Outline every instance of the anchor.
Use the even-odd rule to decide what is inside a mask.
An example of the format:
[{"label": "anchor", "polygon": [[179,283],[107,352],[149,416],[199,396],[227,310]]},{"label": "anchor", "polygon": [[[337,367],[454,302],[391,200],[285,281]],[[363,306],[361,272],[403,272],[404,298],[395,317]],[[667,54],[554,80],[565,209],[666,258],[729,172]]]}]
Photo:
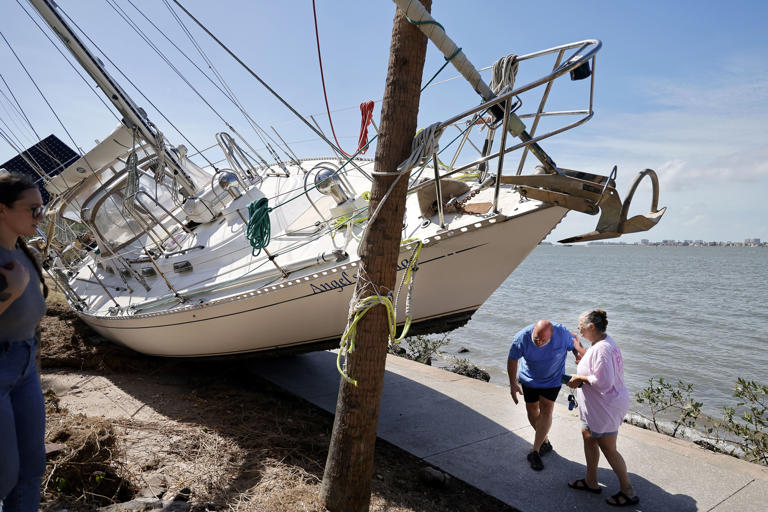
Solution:
[{"label": "anchor", "polygon": [[[501,176],[501,183],[516,185],[523,196],[593,215],[601,212],[595,231],[560,240],[561,244],[615,238],[627,233],[641,232],[649,230],[657,224],[666,211],[666,207],[658,208],[659,183],[657,174],[651,169],[645,169],[636,176],[623,203],[615,187],[615,177],[618,169],[614,167],[609,177],[561,168],[562,174],[543,174],[520,176]],[[630,205],[635,192],[641,181],[646,176],[650,177],[652,185],[652,199],[650,212],[627,219]]]}]

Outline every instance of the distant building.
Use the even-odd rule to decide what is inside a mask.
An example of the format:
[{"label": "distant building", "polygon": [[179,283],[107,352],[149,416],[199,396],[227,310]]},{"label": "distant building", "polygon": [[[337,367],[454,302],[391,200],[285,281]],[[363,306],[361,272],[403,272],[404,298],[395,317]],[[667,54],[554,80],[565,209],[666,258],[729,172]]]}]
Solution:
[{"label": "distant building", "polygon": [[643,245],[649,245],[649,239],[641,239],[640,244]]},{"label": "distant building", "polygon": [[744,244],[746,246],[757,246],[761,245],[761,239],[759,238],[749,238],[745,239]]}]

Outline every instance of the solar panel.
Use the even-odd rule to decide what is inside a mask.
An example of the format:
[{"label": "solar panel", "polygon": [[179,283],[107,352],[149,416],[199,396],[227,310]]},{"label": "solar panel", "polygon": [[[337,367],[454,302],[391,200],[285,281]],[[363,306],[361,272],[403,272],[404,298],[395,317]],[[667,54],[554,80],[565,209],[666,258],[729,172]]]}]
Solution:
[{"label": "solar panel", "polygon": [[15,157],[4,163],[0,166],[8,171],[22,173],[31,177],[39,184],[44,203],[48,202],[50,195],[42,186],[43,176],[52,177],[58,174],[64,169],[78,159],[80,155],[57,137],[52,134]]}]

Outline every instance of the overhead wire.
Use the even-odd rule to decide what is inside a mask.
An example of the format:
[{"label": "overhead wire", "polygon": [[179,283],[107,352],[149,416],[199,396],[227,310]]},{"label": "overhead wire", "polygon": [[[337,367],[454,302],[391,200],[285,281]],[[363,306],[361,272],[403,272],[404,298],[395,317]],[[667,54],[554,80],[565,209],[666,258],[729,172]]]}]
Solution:
[{"label": "overhead wire", "polygon": [[18,5],[33,22],[39,30],[48,40],[51,44],[65,60],[89,88],[97,98],[117,121],[120,122],[121,118],[116,114],[110,104],[105,101],[102,95],[98,93],[77,67],[71,61],[62,50],[27,10],[19,0],[16,1]]},{"label": "overhead wire", "polygon": [[[5,42],[32,83],[49,108],[60,125],[70,139],[74,146],[79,149],[77,144],[69,131],[36,82],[7,39],[1,30],[0,35]],[[37,132],[35,132],[36,136]],[[80,153],[82,155],[81,150]]]},{"label": "overhead wire", "polygon": [[[230,124],[226,120],[206,99],[160,49],[149,38],[127,14],[125,11],[112,0],[106,0],[107,4],[146,42],[149,47],[153,49],[168,66],[172,70],[176,73],[179,78],[191,89],[220,120],[229,128]],[[211,167],[216,168],[214,163],[205,156],[203,152],[195,148],[200,155],[205,159]]]},{"label": "overhead wire", "polygon": [[[72,69],[81,79],[106,109],[119,123],[121,119],[115,112],[111,106],[106,102],[102,95],[97,92],[89,81],[85,77],[79,69],[72,62],[58,45],[54,41],[38,22],[30,13],[19,0],[15,0],[19,6],[62,57]],[[46,155],[50,159],[55,162],[61,167],[64,163],[58,159],[55,153],[38,137],[39,142],[38,149]],[[38,11],[38,17],[42,17]]]},{"label": "overhead wire", "polygon": [[59,6],[57,8],[67,19],[88,41],[120,74],[156,111],[192,148],[199,152],[197,147],[165,114],[161,109],[154,104],[144,93],[122,70],[112,59],[102,51],[99,45],[94,42],[82,28]]},{"label": "overhead wire", "polygon": [[333,149],[339,150],[320,130],[315,127],[302,115],[270,86],[227,46],[219,39],[181,4],[179,0],[172,1],[183,10],[185,14],[191,18],[200,28],[220,46],[241,66],[267,90],[271,94],[276,98],[292,113],[297,117],[311,130]]},{"label": "overhead wire", "polygon": [[[226,81],[189,30],[169,3],[168,0],[162,0],[185,34],[224,88],[227,92],[227,96],[230,100],[238,109],[248,122],[267,150],[279,165],[284,168],[284,165],[280,158],[269,143],[264,138],[271,140],[276,146],[281,147],[249,114]],[[287,154],[290,160],[291,155]]]},{"label": "overhead wire", "polygon": [[[168,42],[193,66],[226,98],[230,101],[234,103],[229,94],[218,84],[181,48],[162,30],[131,0],[126,1]],[[267,162],[261,157],[256,150],[252,148],[246,139],[227,121],[223,120],[227,125],[228,129],[232,131],[254,154],[255,157],[261,161],[263,165],[268,166]],[[214,144],[200,151],[201,153],[218,145]]]},{"label": "overhead wire", "polygon": [[[341,146],[336,135],[328,101],[326,85],[325,83],[321,49],[320,46],[318,21],[317,20],[316,4],[315,0],[312,0],[312,4],[316,42],[318,60],[322,87],[325,104],[333,137],[341,153],[348,158],[352,156],[344,151]],[[368,146],[364,143],[359,143],[358,152],[361,152],[363,146]],[[367,113],[363,110],[363,121],[365,122]],[[370,108],[371,114],[373,109],[373,101],[370,104]],[[361,142],[363,137],[361,132],[359,142]],[[367,135],[367,122],[364,126]],[[361,104],[361,111],[363,108]]]}]

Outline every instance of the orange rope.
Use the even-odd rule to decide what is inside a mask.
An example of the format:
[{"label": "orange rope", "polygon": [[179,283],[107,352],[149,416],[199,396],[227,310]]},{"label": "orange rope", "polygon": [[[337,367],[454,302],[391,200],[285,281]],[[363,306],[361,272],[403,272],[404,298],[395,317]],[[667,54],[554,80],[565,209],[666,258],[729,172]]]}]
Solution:
[{"label": "orange rope", "polygon": [[[314,19],[319,65],[320,67],[321,79],[326,107],[333,136],[337,146],[341,152],[347,157],[353,157],[343,150],[336,136],[332,120],[328,102],[325,82],[324,77],[322,61],[319,38],[319,32],[316,11],[315,0],[312,1]],[[367,150],[368,139],[367,137],[368,131],[368,126],[372,121],[374,101],[362,102],[360,106],[362,119],[361,122],[361,129],[358,143],[359,145],[356,153],[364,154]]]},{"label": "orange rope", "polygon": [[368,149],[368,126],[372,123],[374,105],[374,101],[368,101],[360,104],[361,116],[361,126],[358,144],[358,150],[360,154],[365,154]]}]

